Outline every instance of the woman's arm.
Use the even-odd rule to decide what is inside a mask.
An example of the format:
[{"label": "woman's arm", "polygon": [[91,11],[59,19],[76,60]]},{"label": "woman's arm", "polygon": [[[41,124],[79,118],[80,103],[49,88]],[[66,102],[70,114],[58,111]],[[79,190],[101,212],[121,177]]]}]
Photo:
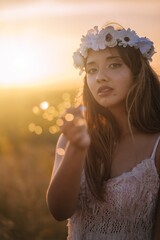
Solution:
[{"label": "woman's arm", "polygon": [[[155,225],[153,235],[153,240],[159,240],[160,238],[160,188],[159,190],[156,209],[155,221]],[[159,175],[160,177],[160,142],[159,144],[156,155],[156,164]]]},{"label": "woman's arm", "polygon": [[56,149],[62,148],[66,150],[64,156],[60,156],[57,151],[55,160],[55,164],[50,182],[47,193],[47,197],[48,207],[55,219],[60,220],[64,220],[72,216],[77,206],[78,197],[80,188],[80,184],[81,176],[85,161],[86,152],[90,143],[90,139],[85,125],[76,126],[74,122],[65,122],[62,129],[63,134],[61,136],[58,142]]}]

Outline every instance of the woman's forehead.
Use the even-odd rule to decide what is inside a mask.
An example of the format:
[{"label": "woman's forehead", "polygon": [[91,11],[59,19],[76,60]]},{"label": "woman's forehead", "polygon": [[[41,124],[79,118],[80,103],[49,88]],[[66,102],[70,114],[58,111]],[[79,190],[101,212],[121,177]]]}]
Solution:
[{"label": "woman's forehead", "polygon": [[95,51],[91,49],[88,51],[88,56],[86,60],[86,64],[87,63],[97,58],[102,57],[108,58],[110,57],[114,57],[112,56],[116,57],[120,57],[120,55],[117,48],[115,47],[111,48],[107,48],[103,50]]}]

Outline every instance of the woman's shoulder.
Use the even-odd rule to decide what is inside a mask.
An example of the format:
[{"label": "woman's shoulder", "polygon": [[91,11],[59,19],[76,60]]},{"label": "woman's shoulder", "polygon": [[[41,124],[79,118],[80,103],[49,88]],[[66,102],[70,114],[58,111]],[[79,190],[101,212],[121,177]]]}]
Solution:
[{"label": "woman's shoulder", "polygon": [[144,150],[145,152],[145,148],[147,152],[148,150],[150,154],[149,155],[153,157],[155,162],[156,167],[159,174],[160,176],[160,132],[156,132],[158,133],[142,134],[142,139],[140,140],[144,141],[145,144],[143,145],[145,146]]}]

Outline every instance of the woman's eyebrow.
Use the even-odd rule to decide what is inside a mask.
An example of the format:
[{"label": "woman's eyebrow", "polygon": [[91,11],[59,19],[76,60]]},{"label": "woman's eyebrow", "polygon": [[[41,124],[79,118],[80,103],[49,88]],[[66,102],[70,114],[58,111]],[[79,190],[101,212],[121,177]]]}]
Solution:
[{"label": "woman's eyebrow", "polygon": [[106,60],[119,59],[121,60],[121,57],[117,55],[118,56],[110,56],[106,58]]},{"label": "woman's eyebrow", "polygon": [[86,65],[87,66],[89,66],[95,64],[97,62],[92,61],[91,62],[87,62]]},{"label": "woman's eyebrow", "polygon": [[[106,58],[106,61],[108,61],[112,60],[117,59],[121,60],[121,57],[119,56],[110,56]],[[89,66],[95,64],[97,63],[94,61],[90,61],[86,63],[86,66]]]}]

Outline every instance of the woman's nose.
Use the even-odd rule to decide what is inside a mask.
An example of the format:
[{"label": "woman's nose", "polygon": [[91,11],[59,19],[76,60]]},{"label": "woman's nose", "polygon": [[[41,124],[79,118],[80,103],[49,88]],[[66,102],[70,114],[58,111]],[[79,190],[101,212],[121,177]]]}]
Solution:
[{"label": "woman's nose", "polygon": [[100,69],[97,73],[96,79],[98,83],[99,82],[109,81],[109,78],[105,70],[104,69]]}]

